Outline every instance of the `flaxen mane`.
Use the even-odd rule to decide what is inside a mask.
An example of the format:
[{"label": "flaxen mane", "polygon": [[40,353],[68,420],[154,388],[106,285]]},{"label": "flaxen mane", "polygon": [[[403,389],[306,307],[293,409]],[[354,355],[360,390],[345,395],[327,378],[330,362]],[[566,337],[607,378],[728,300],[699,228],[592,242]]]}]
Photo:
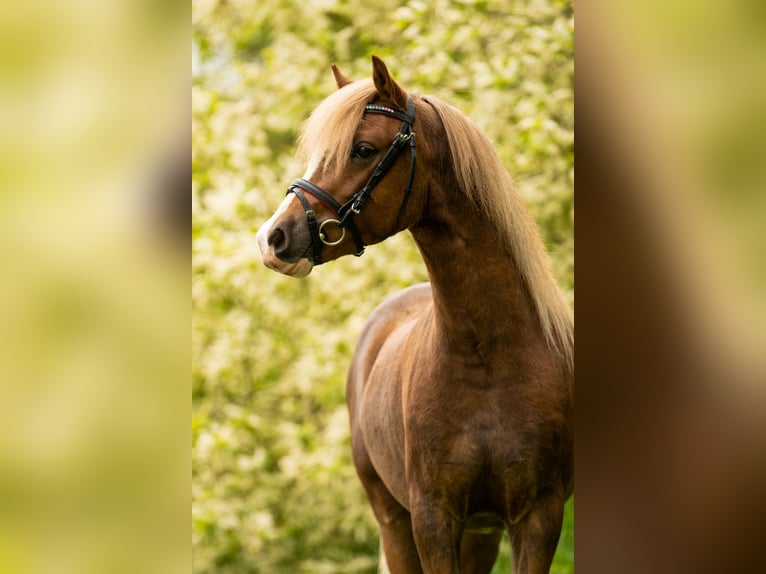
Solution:
[{"label": "flaxen mane", "polygon": [[[436,110],[444,126],[455,172],[461,187],[471,200],[485,213],[509,246],[519,271],[525,282],[539,317],[542,328],[549,344],[562,355],[569,366],[573,364],[573,323],[570,311],[549,269],[547,255],[535,224],[487,137],[460,111],[433,96],[424,97]],[[348,85],[329,96],[315,110],[305,125],[299,139],[299,155],[311,165],[340,172],[350,157],[355,133],[364,113],[364,106],[372,100],[376,92],[372,80],[361,80]]]},{"label": "flaxen mane", "polygon": [[469,197],[489,218],[505,239],[513,254],[517,267],[525,282],[538,314],[545,335],[550,345],[560,353],[571,367],[573,362],[573,323],[570,311],[553,277],[548,264],[548,257],[536,225],[487,137],[462,112],[433,96],[426,96],[426,100],[435,107],[445,129],[453,165],[460,186]]}]

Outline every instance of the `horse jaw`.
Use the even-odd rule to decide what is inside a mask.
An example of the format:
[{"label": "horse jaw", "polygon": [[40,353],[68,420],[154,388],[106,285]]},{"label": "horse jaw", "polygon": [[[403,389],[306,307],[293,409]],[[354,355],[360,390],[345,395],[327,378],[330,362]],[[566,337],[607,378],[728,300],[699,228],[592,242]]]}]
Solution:
[{"label": "horse jaw", "polygon": [[286,263],[273,255],[273,252],[269,254],[265,254],[261,251],[261,257],[265,266],[273,270],[285,275],[297,278],[301,278],[309,275],[313,268],[313,264],[307,259],[301,259],[294,263]]}]

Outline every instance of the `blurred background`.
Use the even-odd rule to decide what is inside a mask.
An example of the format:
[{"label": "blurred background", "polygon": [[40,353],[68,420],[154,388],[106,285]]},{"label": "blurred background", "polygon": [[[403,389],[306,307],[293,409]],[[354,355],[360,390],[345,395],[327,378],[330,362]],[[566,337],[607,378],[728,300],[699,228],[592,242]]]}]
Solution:
[{"label": "blurred background", "polygon": [[[383,58],[396,79],[408,90],[437,95],[464,111],[488,134],[540,226],[558,283],[573,303],[573,181],[574,175],[573,108],[573,7],[569,1],[516,2],[387,0],[359,3],[335,0],[200,1],[192,3],[192,251],[192,387],[192,532],[194,573],[377,572],[379,533],[350,459],[348,420],[344,400],[345,378],[356,340],[369,313],[392,292],[426,279],[425,268],[407,232],[368,249],[362,258],[348,257],[317,268],[303,281],[281,276],[260,265],[254,233],[279,205],[290,181],[306,170],[295,157],[295,139],[301,125],[322,99],[336,90],[330,67],[333,62],[352,79],[370,78],[372,53]],[[553,572],[573,572],[573,505],[571,501]],[[506,540],[496,572],[509,572],[509,547]]]},{"label": "blurred background", "polygon": [[763,4],[739,1],[616,2],[577,2],[576,77],[578,140],[578,245],[576,466],[578,478],[578,560],[589,572],[654,573],[745,571],[763,569],[766,534],[761,524],[766,513],[766,186],[766,107],[766,15]]},{"label": "blurred background", "polygon": [[188,192],[189,179],[188,8],[142,1],[36,0],[0,5],[0,338],[0,573],[165,573],[188,568],[188,372]]}]

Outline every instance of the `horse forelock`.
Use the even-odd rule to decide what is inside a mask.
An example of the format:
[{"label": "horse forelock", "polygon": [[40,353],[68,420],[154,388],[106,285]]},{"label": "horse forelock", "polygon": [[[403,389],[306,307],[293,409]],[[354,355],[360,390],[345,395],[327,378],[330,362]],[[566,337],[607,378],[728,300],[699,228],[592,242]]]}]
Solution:
[{"label": "horse forelock", "polygon": [[298,140],[298,152],[300,157],[314,169],[321,168],[330,170],[338,173],[344,169],[350,157],[355,134],[364,113],[365,106],[372,98],[376,92],[372,80],[361,80],[347,85],[327,97],[313,112],[303,127]]},{"label": "horse forelock", "polygon": [[[482,210],[494,225],[510,249],[519,272],[523,278],[540,320],[543,331],[550,346],[559,352],[569,366],[573,366],[573,322],[571,312],[550,270],[548,256],[536,225],[488,138],[471,120],[458,110],[433,96],[426,96],[426,100],[434,107],[445,129],[452,165],[460,187],[478,208]],[[419,139],[427,138],[427,134],[419,134]]]}]

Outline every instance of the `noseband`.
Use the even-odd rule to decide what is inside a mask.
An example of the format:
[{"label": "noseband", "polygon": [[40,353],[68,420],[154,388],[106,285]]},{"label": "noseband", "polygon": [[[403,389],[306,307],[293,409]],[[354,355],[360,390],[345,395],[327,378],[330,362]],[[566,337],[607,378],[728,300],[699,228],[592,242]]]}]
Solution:
[{"label": "noseband", "polygon": [[[334,246],[344,241],[347,227],[351,231],[356,247],[355,256],[361,256],[364,250],[361,234],[353,218],[360,213],[375,187],[390,170],[408,142],[411,155],[409,178],[398,213],[394,229],[398,228],[409,199],[414,176],[416,155],[415,134],[412,130],[414,119],[414,101],[409,95],[406,112],[398,111],[388,107],[369,103],[365,108],[365,112],[382,114],[402,120],[402,124],[383,159],[378,163],[369,179],[362,189],[354,194],[347,202],[341,205],[328,193],[315,184],[304,178],[295,179],[288,188],[287,194],[294,193],[304,208],[312,240],[312,258],[315,265],[321,264],[323,245]],[[303,192],[310,194],[337,216],[326,220],[319,224],[315,213]],[[324,229],[327,224],[336,224],[342,231],[340,238],[334,241],[329,241]]]}]

